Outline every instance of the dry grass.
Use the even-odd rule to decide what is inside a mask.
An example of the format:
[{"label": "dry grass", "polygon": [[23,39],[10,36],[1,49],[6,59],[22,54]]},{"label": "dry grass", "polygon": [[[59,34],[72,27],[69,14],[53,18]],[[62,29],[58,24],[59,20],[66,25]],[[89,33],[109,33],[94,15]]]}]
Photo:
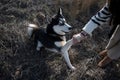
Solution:
[{"label": "dry grass", "polygon": [[[114,62],[104,69],[102,69],[97,67],[97,60],[98,59],[91,61],[94,55],[95,57],[99,51],[103,50],[108,41],[107,35],[109,31],[109,29],[106,24],[102,31],[102,29],[97,29],[93,34],[93,38],[88,38],[88,40],[84,41],[77,45],[75,45],[71,48],[69,52],[71,61],[72,63],[77,69],[76,71],[71,71],[67,66],[63,58],[58,54],[53,53],[45,50],[40,51],[42,52],[37,52],[34,45],[28,38],[26,31],[27,26],[25,25],[28,23],[35,23],[41,26],[42,27],[46,26],[46,23],[48,23],[52,15],[57,11],[59,7],[62,7],[63,9],[64,14],[69,24],[70,23],[75,28],[71,33],[67,34],[67,39],[71,38],[73,34],[80,32],[81,29],[90,17],[94,13],[96,12],[93,7],[97,4],[99,4],[100,5],[96,8],[98,9],[100,8],[104,1],[98,0],[100,1],[90,0],[57,0],[59,1],[53,0],[2,0],[0,2],[0,33],[0,80],[118,80],[120,76],[119,74],[120,68],[119,70],[120,63],[118,62]],[[41,15],[46,17],[45,18],[41,17]],[[91,13],[92,10],[93,13]]]}]

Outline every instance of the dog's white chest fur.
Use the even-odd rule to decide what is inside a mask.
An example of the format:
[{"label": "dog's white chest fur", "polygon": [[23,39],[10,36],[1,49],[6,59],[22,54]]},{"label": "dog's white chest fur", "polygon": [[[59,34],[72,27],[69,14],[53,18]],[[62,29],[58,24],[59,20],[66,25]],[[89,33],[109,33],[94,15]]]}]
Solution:
[{"label": "dog's white chest fur", "polygon": [[65,45],[66,43],[66,41],[58,41],[54,43],[56,44],[55,45],[59,47],[61,47]]}]

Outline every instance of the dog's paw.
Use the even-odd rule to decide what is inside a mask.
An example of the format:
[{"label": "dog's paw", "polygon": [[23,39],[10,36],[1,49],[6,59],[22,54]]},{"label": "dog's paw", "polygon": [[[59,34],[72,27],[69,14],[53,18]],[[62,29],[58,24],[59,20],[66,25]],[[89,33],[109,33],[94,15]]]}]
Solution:
[{"label": "dog's paw", "polygon": [[73,66],[72,65],[71,70],[75,71],[77,69]]},{"label": "dog's paw", "polygon": [[40,51],[40,48],[38,47],[35,49],[38,51]]}]

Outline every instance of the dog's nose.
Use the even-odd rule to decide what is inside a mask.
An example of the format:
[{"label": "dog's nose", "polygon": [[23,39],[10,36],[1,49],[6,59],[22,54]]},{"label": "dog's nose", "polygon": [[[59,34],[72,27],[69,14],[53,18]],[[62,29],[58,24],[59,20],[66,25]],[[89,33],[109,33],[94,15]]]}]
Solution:
[{"label": "dog's nose", "polygon": [[70,27],[69,26],[69,30],[72,30],[74,28]]}]

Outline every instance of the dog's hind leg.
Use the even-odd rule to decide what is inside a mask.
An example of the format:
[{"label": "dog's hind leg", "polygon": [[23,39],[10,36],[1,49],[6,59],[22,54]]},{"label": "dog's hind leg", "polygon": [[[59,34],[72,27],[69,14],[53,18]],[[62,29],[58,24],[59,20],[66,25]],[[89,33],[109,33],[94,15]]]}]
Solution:
[{"label": "dog's hind leg", "polygon": [[40,41],[37,41],[37,45],[36,50],[39,51],[41,50],[39,49],[43,46]]}]

